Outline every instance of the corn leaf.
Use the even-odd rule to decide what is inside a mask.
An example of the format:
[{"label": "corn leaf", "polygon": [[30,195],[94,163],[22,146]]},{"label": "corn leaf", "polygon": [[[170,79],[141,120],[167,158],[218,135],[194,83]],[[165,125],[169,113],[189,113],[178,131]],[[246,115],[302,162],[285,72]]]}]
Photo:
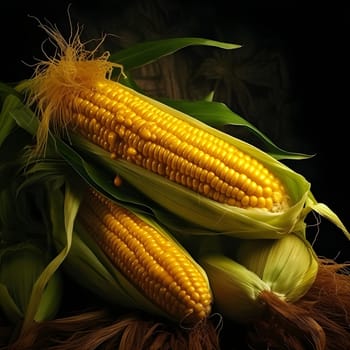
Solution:
[{"label": "corn leaf", "polygon": [[25,240],[34,239],[41,239],[41,237],[46,237],[46,227],[41,215],[43,212],[44,202],[41,202],[43,198],[41,188],[37,186],[23,191],[19,191],[22,179],[12,177],[13,181],[8,181],[7,187],[0,192],[0,238],[7,243],[13,242],[13,243]]},{"label": "corn leaf", "polygon": [[223,49],[234,49],[242,47],[236,44],[222,42],[203,38],[193,37],[185,37],[183,38],[171,38],[138,43],[130,47],[111,54],[110,61],[114,62],[123,66],[124,70],[127,71],[155,61],[164,56],[172,54],[179,50],[189,46],[210,46]]},{"label": "corn leaf", "polygon": [[[25,334],[31,326],[32,323],[39,309],[41,299],[42,299],[44,291],[49,282],[60,266],[66,257],[70,249],[72,240],[72,222],[75,217],[77,208],[79,204],[79,197],[76,197],[73,191],[71,196],[67,196],[67,200],[65,202],[64,210],[60,207],[58,197],[49,196],[50,202],[49,209],[50,207],[50,213],[53,224],[53,228],[61,232],[65,232],[67,241],[66,245],[47,265],[34,284],[22,326],[21,330],[21,334]],[[48,185],[48,192],[58,194],[58,190],[62,185],[60,179],[55,179],[55,180],[45,185]],[[69,186],[67,186],[67,190],[69,193]]]},{"label": "corn leaf", "polygon": [[[225,125],[236,125],[243,126],[247,128],[262,140],[269,153],[277,159],[302,159],[312,157],[312,155],[294,152],[289,152],[280,148],[276,145],[266,136],[246,120],[233,112],[226,106],[222,103],[210,101],[180,101],[169,99],[160,99],[160,101],[186,113],[216,128],[221,128]],[[186,47],[194,45],[211,46],[223,49],[236,49],[241,47],[240,45],[200,38],[188,37],[190,38],[175,38],[151,41],[140,43],[119,51],[111,55],[110,60],[122,65],[125,71],[130,71],[130,70],[155,61],[166,55],[170,55],[177,51]],[[126,85],[135,89],[140,90],[130,76],[124,80]],[[121,83],[123,81],[121,76]]]},{"label": "corn leaf", "polygon": [[11,115],[11,111],[18,108],[18,106],[22,105],[22,103],[18,97],[14,95],[8,95],[12,98],[5,98],[4,102],[3,102],[0,114],[0,147],[11,132],[16,126],[16,124],[14,120]]},{"label": "corn leaf", "polygon": [[[39,122],[39,121],[37,117],[33,112],[31,109],[26,106],[21,102],[16,105],[14,109],[13,107],[9,113],[9,114],[23,130],[34,136],[36,132]],[[11,100],[12,100],[16,98],[12,96],[10,96],[6,99]]]},{"label": "corn leaf", "polygon": [[0,306],[2,310],[8,319],[11,323],[15,324],[20,320],[23,318],[23,313],[18,306],[14,300],[11,296],[6,285],[5,284],[0,282],[0,298],[1,304]]},{"label": "corn leaf", "polygon": [[225,126],[230,125],[245,127],[254,135],[258,137],[263,143],[266,148],[266,152],[267,152],[276,159],[280,160],[283,159],[305,159],[314,156],[301,153],[291,152],[284,150],[271,141],[271,140],[253,125],[230,109],[223,103],[212,101],[190,101],[167,99],[160,99],[160,101],[197,119],[217,129],[221,129]]},{"label": "corn leaf", "polygon": [[0,82],[0,96],[4,98],[5,97],[8,95],[16,95],[19,97],[21,96],[19,92],[16,91],[14,87],[11,86],[13,85],[12,83],[8,83]]},{"label": "corn leaf", "polygon": [[312,193],[310,192],[307,199],[307,205],[310,209],[314,211],[331,222],[341,230],[349,240],[350,238],[350,234],[348,230],[343,223],[337,214],[330,208],[326,205],[327,204],[317,202],[317,201]]},{"label": "corn leaf", "polygon": [[[1,293],[4,299],[1,299],[0,306],[2,306],[11,322],[18,325],[23,319],[31,307],[30,300],[34,285],[45,267],[47,260],[48,254],[44,252],[42,247],[31,242],[26,242],[22,242],[6,246],[0,251],[0,275]],[[48,282],[47,287],[42,294],[36,295],[37,299],[37,306],[32,316],[32,320],[40,321],[52,318],[57,312],[61,301],[62,283],[61,276],[56,273],[54,277]]]}]

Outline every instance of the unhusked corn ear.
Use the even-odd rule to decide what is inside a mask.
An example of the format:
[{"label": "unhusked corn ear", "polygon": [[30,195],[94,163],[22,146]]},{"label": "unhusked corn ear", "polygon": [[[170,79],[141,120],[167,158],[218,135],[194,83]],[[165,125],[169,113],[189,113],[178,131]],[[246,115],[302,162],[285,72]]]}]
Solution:
[{"label": "unhusked corn ear", "polygon": [[93,190],[87,193],[79,211],[78,220],[93,237],[104,252],[122,274],[156,305],[169,314],[171,318],[189,324],[194,324],[208,317],[211,310],[212,296],[207,277],[204,271],[177,242],[154,227],[129,210],[122,207]]},{"label": "unhusked corn ear", "polygon": [[244,323],[256,319],[263,312],[264,308],[263,303],[259,302],[259,295],[265,291],[270,291],[269,285],[259,278],[256,274],[234,260],[230,257],[217,253],[205,255],[199,259],[207,272],[211,284],[214,297],[214,304],[217,309],[225,318],[233,320],[240,323]]},{"label": "unhusked corn ear", "polygon": [[39,150],[45,141],[50,124],[59,129],[67,128],[82,135],[110,152],[112,157],[124,159],[177,183],[217,202],[243,208],[259,208],[274,212],[279,212],[289,207],[288,194],[282,182],[262,163],[216,135],[209,132],[198,123],[194,123],[192,118],[169,108],[119,83],[106,78],[113,68],[113,63],[109,62],[106,55],[96,59],[89,59],[91,55],[86,52],[78,37],[74,37],[73,42],[68,44],[57,32],[44,27],[62,50],[59,57],[39,64],[35,75],[28,84],[30,93],[29,102],[36,102],[41,116],[41,121],[37,137]]},{"label": "unhusked corn ear", "polygon": [[[230,243],[234,246],[235,254],[221,253],[219,245],[198,258],[201,264],[206,270],[212,288],[215,304],[224,316],[240,322],[251,321],[258,318],[267,307],[264,294],[273,294],[275,298],[287,303],[294,303],[305,295],[314,283],[317,275],[319,264],[318,259],[309,242],[295,234],[288,234],[279,239],[244,239]],[[223,244],[229,245],[228,241],[223,241]]]},{"label": "unhusked corn ear", "polygon": [[294,234],[289,234],[280,239],[274,240],[244,240],[237,246],[236,260],[250,270],[255,273],[270,286],[271,290],[282,298],[289,302],[294,302],[302,297],[310,288],[314,282],[318,271],[319,263],[318,258],[311,245],[306,239]]}]

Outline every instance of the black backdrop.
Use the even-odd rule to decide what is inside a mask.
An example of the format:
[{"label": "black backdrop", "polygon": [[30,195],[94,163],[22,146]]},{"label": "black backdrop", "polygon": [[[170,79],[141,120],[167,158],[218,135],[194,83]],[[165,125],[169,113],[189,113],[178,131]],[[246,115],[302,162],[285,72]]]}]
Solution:
[{"label": "black backdrop", "polygon": [[[242,43],[250,38],[263,47],[267,47],[283,54],[286,59],[291,84],[290,89],[291,98],[296,99],[299,106],[292,115],[289,135],[277,135],[274,141],[282,147],[287,146],[286,139],[292,139],[294,151],[317,154],[313,159],[289,162],[292,167],[301,172],[312,184],[312,191],[318,200],[330,206],[339,216],[347,227],[350,228],[349,204],[350,192],[348,170],[349,149],[348,140],[348,89],[347,85],[348,69],[346,25],[346,13],[345,8],[327,5],[308,6],[285,0],[282,6],[279,1],[256,2],[252,1],[194,1],[189,0],[176,2],[183,16],[196,23],[196,30],[188,33],[216,39],[217,27],[225,34],[226,41]],[[137,1],[111,1],[101,0],[93,2],[73,1],[34,1],[30,2],[2,1],[0,6],[1,54],[0,80],[7,82],[29,77],[32,69],[23,62],[33,63],[33,57],[42,57],[40,45],[45,36],[33,18],[27,15],[37,16],[41,20],[45,18],[59,26],[63,23],[67,24],[67,8],[70,3],[72,20],[80,22],[89,21],[88,26],[96,26],[96,30],[108,31],[110,23],[121,14],[136,5]],[[337,228],[323,220],[316,246],[318,254],[343,261],[350,260],[350,252],[349,243]],[[263,120],[266,125],[276,123],[275,118]],[[176,18],[171,18],[172,24],[176,23]]]}]

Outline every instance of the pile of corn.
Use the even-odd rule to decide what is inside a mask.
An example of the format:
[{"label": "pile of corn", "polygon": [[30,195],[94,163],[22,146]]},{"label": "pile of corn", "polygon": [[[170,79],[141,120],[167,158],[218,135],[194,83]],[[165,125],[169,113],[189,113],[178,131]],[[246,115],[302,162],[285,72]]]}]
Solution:
[{"label": "pile of corn", "polygon": [[[222,132],[200,119],[200,113],[188,114],[138,92],[126,67],[133,68],[128,62],[146,46],[155,56],[165,42],[146,43],[120,54],[118,63],[112,62],[106,53],[99,56],[85,48],[79,38],[80,30],[67,42],[56,29],[39,23],[57,47],[57,56],[38,63],[33,76],[15,86],[1,85],[2,99],[0,146],[1,167],[0,260],[0,342],[4,349],[105,349],[115,347],[122,349],[221,349],[228,340],[230,349],[241,348],[232,338],[220,338],[233,327],[244,328],[246,345],[259,349],[330,349],[349,348],[350,278],[343,266],[319,258],[307,239],[305,219],[310,212],[315,212],[331,221],[350,239],[350,234],[334,212],[314,198],[308,181],[276,158],[250,144]],[[63,312],[65,283],[71,280],[96,297],[105,308],[68,316]],[[240,46],[202,39],[180,38],[167,41],[170,52],[188,45],[209,45],[231,50]],[[215,102],[200,101],[215,108]],[[117,79],[113,74],[114,69],[121,71]],[[147,64],[140,55],[138,64]],[[223,108],[218,103],[217,114]]]}]

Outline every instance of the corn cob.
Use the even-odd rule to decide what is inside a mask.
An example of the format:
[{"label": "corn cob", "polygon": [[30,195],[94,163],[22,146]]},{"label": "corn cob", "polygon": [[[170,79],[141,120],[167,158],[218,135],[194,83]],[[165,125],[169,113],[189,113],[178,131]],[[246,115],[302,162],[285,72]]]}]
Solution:
[{"label": "corn cob", "polygon": [[242,208],[259,208],[271,212],[280,212],[289,206],[289,196],[281,180],[258,160],[217,136],[203,129],[199,123],[189,116],[169,108],[117,82],[107,78],[115,65],[107,60],[108,54],[95,59],[91,58],[92,53],[86,52],[77,34],[70,43],[66,42],[57,31],[42,26],[57,43],[61,50],[59,59],[54,58],[38,65],[34,76],[29,83],[29,103],[36,103],[41,116],[41,122],[37,136],[39,151],[45,143],[50,124],[60,131],[64,128],[82,135],[109,152],[113,158],[124,159],[177,183],[215,201]]},{"label": "corn cob", "polygon": [[79,211],[77,219],[81,223],[120,272],[133,284],[154,303],[168,314],[173,319],[189,324],[194,324],[206,318],[210,314],[212,298],[208,280],[205,273],[202,269],[177,242],[164,234],[129,210],[122,207],[93,190],[87,192]]}]

